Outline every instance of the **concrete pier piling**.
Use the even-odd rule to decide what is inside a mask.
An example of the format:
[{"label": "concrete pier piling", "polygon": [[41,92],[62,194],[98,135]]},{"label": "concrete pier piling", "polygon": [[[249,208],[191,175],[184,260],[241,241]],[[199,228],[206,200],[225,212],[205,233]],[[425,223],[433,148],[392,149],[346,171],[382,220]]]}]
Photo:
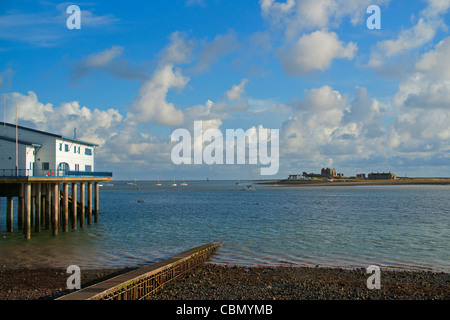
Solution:
[{"label": "concrete pier piling", "polygon": [[[68,233],[70,225],[72,230],[76,230],[78,226],[84,229],[86,218],[88,225],[99,222],[99,182],[112,181],[110,177],[101,178],[93,177],[86,178],[80,177],[14,177],[12,178],[0,178],[0,198],[4,197],[6,201],[6,215],[0,215],[0,228],[5,228],[8,233],[12,233],[14,229],[14,198],[17,198],[17,228],[23,232],[25,239],[31,239],[33,231],[38,234],[42,229],[51,230],[52,236],[57,236],[60,230]],[[6,224],[2,223],[2,218],[6,216]],[[71,185],[71,195],[68,189]]]}]

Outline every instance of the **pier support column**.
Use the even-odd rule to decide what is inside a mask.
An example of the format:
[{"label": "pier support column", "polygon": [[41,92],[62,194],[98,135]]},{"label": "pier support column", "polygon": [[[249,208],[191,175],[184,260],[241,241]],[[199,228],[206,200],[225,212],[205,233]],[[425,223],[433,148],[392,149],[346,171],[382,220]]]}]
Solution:
[{"label": "pier support column", "polygon": [[31,223],[30,226],[33,227],[34,227],[35,219],[35,207],[36,199],[34,195],[35,191],[35,186],[33,183],[31,186],[31,203],[30,208],[31,206],[30,219]]},{"label": "pier support column", "polygon": [[72,186],[72,225],[72,229],[76,230],[77,228],[77,183],[73,181]]},{"label": "pier support column", "polygon": [[13,197],[7,197],[7,223],[6,221],[7,227],[7,232],[13,232]]},{"label": "pier support column", "polygon": [[88,225],[91,225],[92,223],[92,184],[93,184],[92,182],[88,182],[88,217]]},{"label": "pier support column", "polygon": [[23,228],[25,239],[30,239],[31,237],[31,188],[31,184],[27,182],[24,186],[25,196],[25,205],[24,226],[24,230]]},{"label": "pier support column", "polygon": [[52,233],[54,236],[58,235],[58,213],[60,197],[59,192],[59,183],[54,183],[52,187],[52,204],[53,208],[52,213]]},{"label": "pier support column", "polygon": [[82,182],[80,184],[80,202],[81,210],[80,223],[80,227],[83,228],[84,228],[85,224],[85,184],[86,183]]},{"label": "pier support column", "polygon": [[39,233],[40,232],[41,224],[41,197],[42,199],[41,192],[41,183],[37,183],[36,185],[35,183],[35,197],[36,201],[35,206],[35,232]]},{"label": "pier support column", "polygon": [[69,196],[69,192],[68,183],[63,183],[63,217],[62,215],[63,230],[64,232],[68,232],[68,225],[69,207],[69,202],[68,204]]},{"label": "pier support column", "polygon": [[99,221],[99,184],[100,183],[96,182],[94,184],[95,195],[94,204],[95,223],[98,223]]},{"label": "pier support column", "polygon": [[52,191],[50,182],[45,184],[46,191],[45,206],[46,206],[45,215],[45,229],[48,230],[50,229],[51,221],[51,217],[52,207],[51,198]]},{"label": "pier support column", "polygon": [[20,193],[18,200],[18,218],[17,216],[18,222],[18,228],[19,230],[23,230],[23,226],[24,210],[24,184],[22,183],[21,182]]}]

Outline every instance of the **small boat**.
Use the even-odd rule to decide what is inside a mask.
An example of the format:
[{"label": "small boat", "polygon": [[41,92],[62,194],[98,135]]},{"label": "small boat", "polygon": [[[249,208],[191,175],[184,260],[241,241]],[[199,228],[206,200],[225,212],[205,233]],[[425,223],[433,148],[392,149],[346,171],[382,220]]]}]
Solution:
[{"label": "small boat", "polygon": [[158,182],[154,185],[158,186],[162,186],[162,184],[161,184],[158,176]]},{"label": "small boat", "polygon": [[183,183],[179,184],[182,186],[188,186],[188,185],[183,179]]},{"label": "small boat", "polygon": [[175,179],[174,178],[172,185],[173,186],[177,186],[177,183],[175,183]]},{"label": "small boat", "polygon": [[146,202],[145,201],[141,199],[136,202],[142,203]]},{"label": "small boat", "polygon": [[257,189],[251,184],[249,184],[242,190],[247,191],[254,191]]}]

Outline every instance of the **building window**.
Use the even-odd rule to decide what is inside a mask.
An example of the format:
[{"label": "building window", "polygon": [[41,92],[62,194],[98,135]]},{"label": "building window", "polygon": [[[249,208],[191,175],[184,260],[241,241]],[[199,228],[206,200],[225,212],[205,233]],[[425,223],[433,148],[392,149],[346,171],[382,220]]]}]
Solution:
[{"label": "building window", "polygon": [[78,152],[77,151],[77,147],[75,145],[74,147],[74,153]]},{"label": "building window", "polygon": [[78,173],[79,169],[79,164],[75,164],[75,171],[77,171]]},{"label": "building window", "polygon": [[60,143],[59,146],[59,150],[62,151],[62,145],[64,144]]},{"label": "building window", "polygon": [[69,152],[69,145],[67,144],[65,144],[65,152]]},{"label": "building window", "polygon": [[85,154],[88,155],[92,155],[92,150],[90,148],[86,148],[85,150]]},{"label": "building window", "polygon": [[43,162],[42,165],[42,169],[45,170],[49,170],[50,168],[49,167],[49,163],[47,162]]},{"label": "building window", "polygon": [[92,166],[90,165],[85,165],[85,172],[91,172],[92,170]]},{"label": "building window", "polygon": [[78,146],[78,154],[80,154],[80,146]]},{"label": "building window", "polygon": [[70,167],[68,163],[63,163],[65,162],[61,163],[60,163],[58,167],[58,170],[64,172],[66,172],[70,170]]}]

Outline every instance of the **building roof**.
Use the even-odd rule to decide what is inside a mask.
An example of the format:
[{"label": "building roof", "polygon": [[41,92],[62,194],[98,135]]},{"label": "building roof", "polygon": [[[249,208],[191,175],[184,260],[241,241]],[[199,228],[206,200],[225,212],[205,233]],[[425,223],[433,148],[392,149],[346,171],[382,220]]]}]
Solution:
[{"label": "building roof", "polygon": [[[41,145],[39,144],[38,144],[22,140],[18,140],[18,143],[34,147],[39,147],[40,149]],[[0,140],[3,140],[11,142],[16,142],[15,138],[6,137],[4,136],[0,136]]]},{"label": "building roof", "polygon": [[[47,132],[18,125],[17,127],[20,129],[29,131],[41,134],[46,135],[65,140],[82,144],[95,147],[98,147],[98,144],[96,144],[76,139],[65,137],[61,135]],[[0,126],[4,126],[4,125],[15,128],[17,126],[14,124],[7,123],[3,122],[0,122]],[[15,143],[15,139],[13,139],[14,141]]]}]

